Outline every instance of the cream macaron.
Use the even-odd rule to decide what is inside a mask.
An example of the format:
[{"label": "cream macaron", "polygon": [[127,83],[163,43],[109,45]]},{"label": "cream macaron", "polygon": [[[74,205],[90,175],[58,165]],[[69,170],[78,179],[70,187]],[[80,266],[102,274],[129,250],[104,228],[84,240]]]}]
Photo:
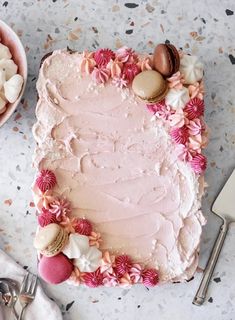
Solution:
[{"label": "cream macaron", "polygon": [[154,70],[147,70],[140,73],[136,76],[135,77],[132,83],[132,87],[133,91],[135,94],[137,96],[148,103],[155,103],[159,101],[163,100],[166,95],[168,90],[168,86],[166,81],[164,79],[160,73]]},{"label": "cream macaron", "polygon": [[38,231],[34,240],[34,247],[38,250],[39,250],[41,254],[45,256],[50,257],[54,256],[61,252],[67,243],[68,241],[68,234],[63,228],[58,225],[54,223],[53,223],[44,227]]}]

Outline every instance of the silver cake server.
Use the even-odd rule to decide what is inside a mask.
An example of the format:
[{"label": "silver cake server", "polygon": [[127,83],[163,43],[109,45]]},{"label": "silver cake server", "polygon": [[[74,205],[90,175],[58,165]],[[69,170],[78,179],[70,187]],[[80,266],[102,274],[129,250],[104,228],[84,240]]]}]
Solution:
[{"label": "silver cake server", "polygon": [[235,168],[231,175],[228,179],[223,188],[214,202],[212,206],[212,212],[214,213],[222,219],[222,224],[220,227],[218,235],[213,248],[202,278],[199,288],[194,298],[193,303],[198,306],[202,305],[204,303],[209,284],[222,247],[227,233],[230,222],[235,221]]}]

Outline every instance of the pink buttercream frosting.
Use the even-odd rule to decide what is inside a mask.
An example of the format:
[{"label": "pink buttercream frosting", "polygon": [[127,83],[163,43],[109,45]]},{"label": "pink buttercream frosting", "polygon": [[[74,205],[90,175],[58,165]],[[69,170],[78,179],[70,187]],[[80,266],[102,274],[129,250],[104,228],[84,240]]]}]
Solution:
[{"label": "pink buttercream frosting", "polygon": [[[203,222],[200,218],[201,196],[202,185],[194,170],[203,167],[203,159],[195,157],[190,164],[180,160],[176,151],[178,145],[173,142],[169,133],[171,129],[168,123],[162,122],[159,126],[159,117],[152,117],[152,113],[145,107],[145,103],[134,98],[130,89],[115,88],[110,79],[104,86],[94,86],[90,76],[83,72],[80,77],[77,70],[80,65],[86,71],[88,58],[93,65],[93,55],[87,56],[77,53],[70,54],[63,51],[56,51],[45,60],[41,68],[37,87],[39,98],[36,109],[37,121],[33,130],[37,145],[34,158],[34,165],[37,169],[48,168],[55,173],[57,180],[54,192],[69,199],[73,205],[72,215],[80,218],[85,217],[94,223],[96,232],[102,234],[102,240],[99,244],[100,250],[112,252],[116,257],[125,254],[130,256],[133,261],[147,268],[159,270],[160,281],[189,280],[197,269],[198,253]],[[136,54],[123,48],[118,54],[119,61],[123,63],[137,61]],[[90,274],[86,281],[92,286],[99,284],[104,280],[99,274]],[[39,190],[33,189],[35,202],[42,204],[43,200]],[[64,220],[64,224],[68,230],[73,230],[75,224]],[[121,281],[125,284],[134,281],[129,274]],[[168,109],[167,118],[172,114]],[[48,193],[47,198],[54,196]],[[166,113],[162,108],[159,112]],[[51,203],[48,198],[45,203]]]}]

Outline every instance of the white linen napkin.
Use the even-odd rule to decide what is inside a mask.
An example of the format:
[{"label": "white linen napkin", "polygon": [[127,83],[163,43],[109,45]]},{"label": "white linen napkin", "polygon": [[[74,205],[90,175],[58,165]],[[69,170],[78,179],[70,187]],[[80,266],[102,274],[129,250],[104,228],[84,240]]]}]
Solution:
[{"label": "white linen napkin", "polygon": [[[62,320],[62,315],[60,310],[56,303],[46,296],[41,287],[39,283],[38,285],[36,295],[36,296],[33,302],[26,308],[24,316],[24,320],[40,320],[44,319],[51,320]],[[17,281],[21,284],[26,271],[4,252],[0,248],[0,277],[7,277]],[[5,306],[2,311],[4,311],[5,316],[4,318],[0,311],[0,320],[5,319],[9,319],[10,309]]]}]

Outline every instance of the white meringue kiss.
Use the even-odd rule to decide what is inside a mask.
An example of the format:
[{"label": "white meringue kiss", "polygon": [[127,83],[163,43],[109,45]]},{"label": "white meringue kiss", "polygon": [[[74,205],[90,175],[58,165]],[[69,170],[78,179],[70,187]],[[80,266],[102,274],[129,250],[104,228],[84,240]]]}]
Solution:
[{"label": "white meringue kiss", "polygon": [[6,107],[6,103],[5,99],[0,96],[0,113],[1,115],[4,111],[5,113]]},{"label": "white meringue kiss", "polygon": [[68,243],[65,247],[62,252],[70,259],[74,259],[73,261],[74,265],[78,267],[81,272],[92,272],[94,271],[100,266],[102,257],[102,252],[95,247],[89,247],[89,238],[86,236],[78,234],[70,234]]},{"label": "white meringue kiss", "polygon": [[12,56],[8,47],[0,43],[0,59],[11,59]]},{"label": "white meringue kiss", "polygon": [[0,60],[0,69],[5,71],[6,73],[6,80],[8,80],[16,74],[17,72],[18,67],[17,66],[14,62],[14,61],[10,59],[5,59],[5,58]]},{"label": "white meringue kiss", "polygon": [[187,88],[183,86],[181,89],[175,89],[173,88],[169,90],[165,98],[165,101],[167,105],[171,106],[174,110],[183,109],[187,103],[190,99],[188,90]]},{"label": "white meringue kiss", "polygon": [[6,99],[11,103],[13,103],[16,101],[19,96],[20,92],[22,88],[23,82],[23,78],[21,75],[17,74],[16,74],[4,83],[4,91]]},{"label": "white meringue kiss", "polygon": [[89,246],[89,238],[86,236],[78,234],[70,234],[68,243],[64,248],[62,252],[70,259],[74,259],[79,258],[84,254],[88,252],[90,247]]},{"label": "white meringue kiss", "polygon": [[92,272],[96,270],[101,265],[102,253],[100,250],[93,246],[94,247],[90,247],[89,251],[85,254],[81,255],[81,257],[77,259],[74,259],[74,262],[73,262],[76,267],[78,267],[81,272]]},{"label": "white meringue kiss", "polygon": [[194,56],[186,55],[186,54],[181,58],[180,65],[180,71],[183,75],[184,76],[185,84],[193,84],[201,80],[203,76],[203,65],[200,61],[198,57]]},{"label": "white meringue kiss", "polygon": [[4,84],[6,80],[6,75],[4,70],[2,69],[0,69],[0,91],[2,89]]}]

